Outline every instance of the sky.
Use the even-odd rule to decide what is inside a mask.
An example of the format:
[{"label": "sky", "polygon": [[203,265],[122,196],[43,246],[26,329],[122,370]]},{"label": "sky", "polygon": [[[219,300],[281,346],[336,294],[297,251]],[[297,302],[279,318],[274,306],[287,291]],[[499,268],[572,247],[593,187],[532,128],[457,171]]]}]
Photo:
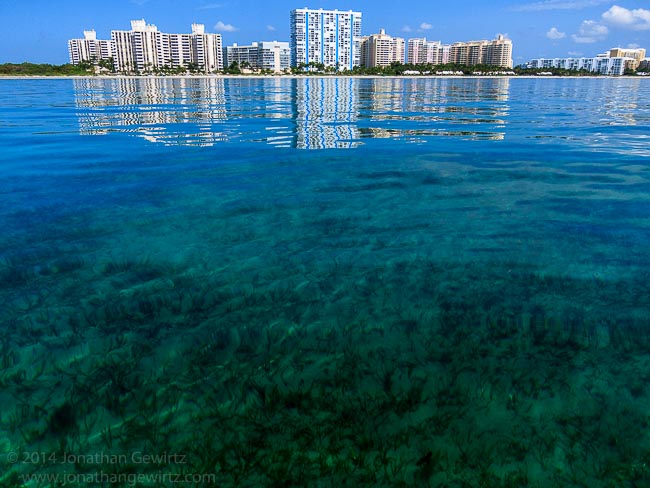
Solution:
[{"label": "sky", "polygon": [[67,39],[82,38],[84,30],[96,29],[98,39],[110,39],[111,30],[130,30],[130,20],[143,18],[164,33],[190,33],[192,23],[204,23],[208,32],[221,32],[224,45],[249,44],[254,41],[289,41],[289,11],[302,7],[362,11],[362,35],[377,33],[382,28],[390,35],[408,38],[421,37],[446,43],[493,38],[500,33],[513,40],[513,57],[515,65],[540,57],[594,56],[613,47],[645,47],[650,52],[650,0],[466,0],[446,2],[427,0],[314,0],[301,2],[280,0],[0,0],[0,62],[26,62],[61,64],[68,62]]}]

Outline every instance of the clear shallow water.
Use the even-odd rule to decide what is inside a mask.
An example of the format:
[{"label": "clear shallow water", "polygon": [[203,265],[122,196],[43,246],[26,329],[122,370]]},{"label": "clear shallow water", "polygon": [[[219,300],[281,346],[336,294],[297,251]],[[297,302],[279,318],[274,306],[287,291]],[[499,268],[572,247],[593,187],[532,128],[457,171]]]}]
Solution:
[{"label": "clear shallow water", "polygon": [[[256,446],[255,463],[236,476],[248,483],[270,482],[273,466],[308,466],[302,474],[280,472],[280,479],[309,483],[340,475],[368,483],[477,481],[480,469],[464,458],[480,458],[484,452],[463,453],[464,426],[500,426],[475,440],[480,449],[549,420],[557,443],[546,446],[539,431],[524,434],[541,442],[522,450],[521,459],[507,449],[482,470],[494,480],[566,487],[571,472],[589,471],[585,477],[648,476],[641,466],[650,452],[648,438],[628,435],[624,449],[608,444],[605,419],[599,430],[575,439],[573,422],[585,422],[575,405],[585,404],[642,422],[650,402],[638,379],[646,377],[650,262],[650,84],[638,79],[148,79],[0,80],[0,293],[3,330],[3,426],[6,450],[55,449],[65,438],[70,451],[124,450],[153,443],[137,419],[175,417],[157,428],[156,437],[169,452],[197,446],[201,429],[221,440],[199,451],[221,453],[243,436]],[[369,418],[390,425],[379,439],[364,440],[348,426],[342,412],[325,409],[323,395],[357,411],[356,401],[374,404]],[[235,483],[235,461],[217,456],[211,462],[192,450],[195,470],[219,472],[221,484]],[[580,450],[593,442],[602,447],[588,469],[572,465],[572,456],[596,456]],[[315,447],[313,436],[285,426],[319,424],[326,446]],[[268,440],[287,435],[295,444],[293,452],[275,451]],[[395,473],[377,460],[381,451],[409,468]],[[349,463],[361,452],[365,457],[355,479]],[[266,444],[246,429],[253,421],[261,426]],[[427,425],[435,414],[446,418],[433,434]],[[270,394],[291,396],[268,411]],[[610,466],[611,474],[595,473],[594,463]],[[617,357],[598,373],[590,365]],[[420,395],[406,408],[405,398],[419,387]],[[154,407],[145,401],[154,391],[162,399]],[[461,400],[446,405],[450,387]],[[109,444],[105,430],[112,426],[117,438]],[[119,378],[107,371],[128,364]],[[15,472],[32,473],[36,467],[22,465]],[[411,441],[395,440],[415,428]],[[256,460],[273,453],[278,463]],[[388,370],[378,380],[368,371]],[[306,449],[314,458],[295,460]],[[240,432],[232,440],[223,430]]]}]

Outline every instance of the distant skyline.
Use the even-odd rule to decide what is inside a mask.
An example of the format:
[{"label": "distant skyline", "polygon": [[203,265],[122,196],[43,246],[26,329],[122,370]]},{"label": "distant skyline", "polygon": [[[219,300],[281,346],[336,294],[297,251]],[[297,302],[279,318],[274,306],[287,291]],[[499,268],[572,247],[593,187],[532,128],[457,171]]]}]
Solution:
[{"label": "distant skyline", "polygon": [[90,2],[78,0],[0,0],[0,62],[25,62],[61,64],[68,62],[67,41],[72,38],[82,38],[84,30],[95,29],[98,39],[110,39],[111,30],[130,30],[130,20],[143,18],[164,32],[189,34],[192,22],[205,24],[207,32],[222,33],[224,47],[233,43],[244,44],[264,40],[289,41],[289,11],[302,7],[361,11],[363,15],[362,35],[377,33],[382,27],[388,34],[406,38],[421,37],[446,43],[494,38],[500,33],[513,40],[513,64],[521,64],[533,58],[545,57],[592,56],[614,47],[643,47],[650,50],[650,6],[647,1],[569,0],[514,1],[510,0],[468,0],[448,4],[419,0],[396,3],[392,0],[327,0],[300,2],[281,0],[270,2],[247,0],[114,0],[108,2]]}]

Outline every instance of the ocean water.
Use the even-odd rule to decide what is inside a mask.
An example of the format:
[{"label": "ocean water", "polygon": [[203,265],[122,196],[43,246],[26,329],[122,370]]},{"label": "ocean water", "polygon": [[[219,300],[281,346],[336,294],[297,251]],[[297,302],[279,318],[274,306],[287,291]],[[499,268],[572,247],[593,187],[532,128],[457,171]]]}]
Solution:
[{"label": "ocean water", "polygon": [[565,79],[451,78],[343,78],[153,78],[0,80],[0,474],[2,485],[170,486],[177,475],[190,486],[650,486],[650,80],[629,78]]}]

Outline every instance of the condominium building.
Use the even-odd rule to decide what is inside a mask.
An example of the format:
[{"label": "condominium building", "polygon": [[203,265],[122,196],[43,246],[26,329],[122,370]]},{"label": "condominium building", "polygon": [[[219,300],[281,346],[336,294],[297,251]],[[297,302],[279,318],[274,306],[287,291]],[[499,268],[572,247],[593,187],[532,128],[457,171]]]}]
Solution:
[{"label": "condominium building", "polygon": [[485,40],[462,42],[453,43],[450,48],[449,62],[466,65],[486,64],[511,68],[512,66],[512,40],[506,39],[503,35],[499,35],[496,39],[491,41]]},{"label": "condominium building", "polygon": [[456,42],[449,45],[443,44],[439,41],[429,41],[425,38],[414,38],[408,40],[407,62],[411,64],[429,64],[433,65],[451,63],[469,65],[486,64],[512,68],[512,41],[499,34],[496,39],[490,41],[485,40],[462,42]]},{"label": "condominium building", "polygon": [[290,11],[291,51],[291,66],[297,66],[301,64],[316,63],[322,64],[326,67],[333,67],[339,69],[350,69],[361,64],[361,26],[362,16],[361,12],[302,8]]},{"label": "condominium building", "polygon": [[489,42],[487,47],[486,60],[482,63],[497,66],[511,68],[513,67],[512,52],[512,41],[506,38],[502,35],[498,35],[497,38]]},{"label": "condominium building", "polygon": [[[129,66],[136,71],[150,71],[152,68],[167,65],[167,61],[169,54],[163,50],[167,43],[164,42],[163,35],[154,24],[147,24],[143,18],[142,20],[131,20],[131,28],[129,40],[131,48],[128,52],[132,55]],[[119,44],[115,44],[118,51],[123,47]]]},{"label": "condominium building", "polygon": [[167,67],[175,68],[193,66],[205,72],[223,69],[222,46],[221,35],[206,33],[202,24],[192,24],[192,34],[172,34],[160,32],[155,25],[146,23],[144,19],[131,21],[131,30],[112,30],[110,40],[97,40],[94,30],[84,32],[85,39],[73,39],[69,41],[70,62],[75,65],[82,61],[107,59],[112,57],[115,69],[120,72],[149,72],[158,68]]},{"label": "condominium building", "polygon": [[448,62],[449,52],[450,46],[443,46],[440,41],[429,41],[425,38],[413,38],[408,41],[407,63],[412,64],[443,64]]},{"label": "condominium building", "polygon": [[229,67],[232,63],[236,63],[240,66],[248,66],[255,69],[262,69],[271,70],[277,73],[284,71],[290,67],[290,50],[288,42],[268,41],[254,42],[250,45],[244,46],[239,46],[236,42],[231,46],[224,47],[224,65]]},{"label": "condominium building", "polygon": [[590,72],[594,72],[606,75],[623,75],[626,68],[632,66],[635,60],[627,57],[610,57],[601,55],[596,57],[586,58],[547,58],[533,59],[527,63],[527,68],[535,68],[548,69],[555,68],[571,70],[585,70]]},{"label": "condominium building", "polygon": [[203,24],[192,24],[192,35],[191,33],[193,61],[204,71],[209,72],[223,69],[224,63],[222,49],[222,38],[220,34],[205,33],[205,28]]},{"label": "condominium building", "polygon": [[85,61],[97,61],[113,57],[113,43],[109,40],[97,40],[95,30],[84,31],[84,39],[72,39],[68,41],[68,47],[70,63],[75,65]]},{"label": "condominium building", "polygon": [[363,38],[361,45],[361,51],[362,65],[367,67],[388,66],[394,62],[404,63],[404,52],[405,42],[403,38],[395,37],[386,34],[384,29],[381,29],[379,34],[374,34]]},{"label": "condominium building", "polygon": [[647,51],[643,48],[632,49],[626,48],[611,48],[607,56],[611,58],[619,57],[630,58],[633,60],[630,64],[630,68],[634,70],[638,69],[640,64],[644,59]]}]

